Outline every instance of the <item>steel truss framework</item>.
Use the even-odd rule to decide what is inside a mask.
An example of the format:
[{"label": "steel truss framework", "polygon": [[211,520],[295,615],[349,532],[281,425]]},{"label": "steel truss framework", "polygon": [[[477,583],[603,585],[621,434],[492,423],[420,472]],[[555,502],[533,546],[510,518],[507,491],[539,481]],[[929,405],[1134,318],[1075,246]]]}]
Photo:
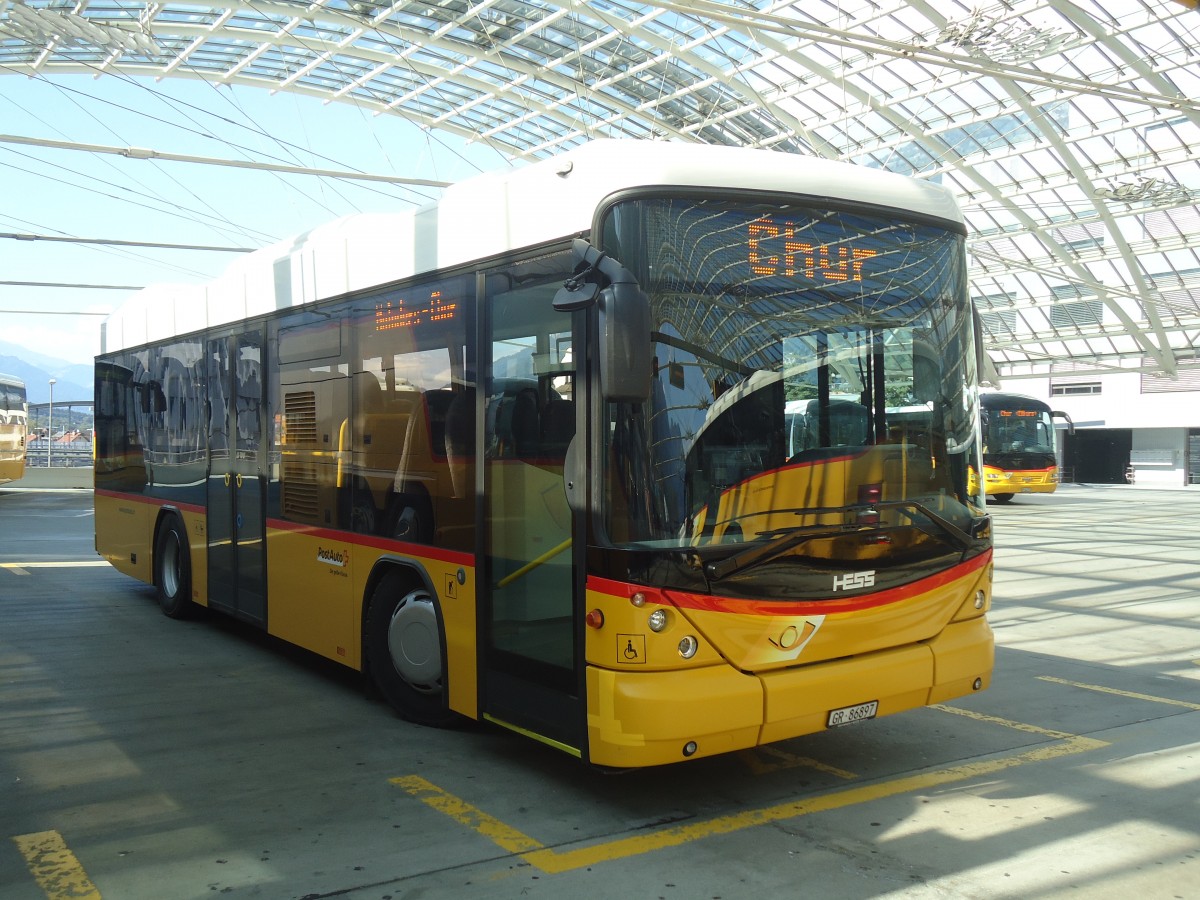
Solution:
[{"label": "steel truss framework", "polygon": [[962,200],[970,226],[971,288],[982,312],[986,346],[1001,376],[1044,375],[1052,372],[1138,370],[1174,377],[1200,356],[1200,92],[1200,17],[1194,2],[1021,0],[983,5],[919,0],[660,0],[656,2],[553,0],[259,0],[235,3],[112,0],[0,0],[0,74],[104,73],[187,78],[295,92],[345,102],[494,145],[513,158],[538,158],[596,137],[630,137],[754,146],[881,167],[948,184]]}]

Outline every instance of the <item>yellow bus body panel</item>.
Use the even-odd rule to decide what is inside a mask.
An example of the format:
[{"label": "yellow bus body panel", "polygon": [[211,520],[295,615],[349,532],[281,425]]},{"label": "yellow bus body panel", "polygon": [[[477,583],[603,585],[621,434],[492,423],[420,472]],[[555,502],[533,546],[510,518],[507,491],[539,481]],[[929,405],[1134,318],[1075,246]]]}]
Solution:
[{"label": "yellow bus body panel", "polygon": [[448,702],[451,709],[473,718],[478,716],[475,590],[474,569],[451,560],[420,555],[422,548],[414,545],[399,545],[345,533],[299,527],[268,528],[269,583],[268,630],[274,636],[359,671],[364,666],[361,621],[369,595],[372,574],[379,565],[404,565],[424,571],[437,597],[446,638]]},{"label": "yellow bus body panel", "polygon": [[[678,599],[680,610],[732,665],[745,671],[760,671],[859,655],[927,640],[939,635],[965,604],[982,588],[988,596],[987,565],[959,577],[910,595],[903,587],[844,601],[833,598],[815,603],[795,603],[797,614],[787,614],[787,603],[761,604],[772,609],[768,615],[762,609],[746,612],[688,606],[689,597],[664,591],[667,598]],[[740,609],[753,604],[741,604],[732,608]]]},{"label": "yellow bus body panel", "polygon": [[[147,584],[154,584],[153,558],[156,526],[161,509],[169,505],[156,500],[111,496],[96,491],[94,497],[96,552],[119,571]],[[203,510],[170,508],[182,519],[189,544],[193,601],[202,606],[207,606],[207,560],[206,517]]]},{"label": "yellow bus body panel", "polygon": [[[915,585],[850,598],[811,602],[734,601],[590,579],[587,610],[600,614],[601,624],[586,629],[589,754],[594,764],[618,767],[655,765],[685,760],[684,746],[695,741],[694,756],[705,756],[772,743],[826,729],[830,711],[878,700],[877,715],[888,715],[969,694],[989,686],[994,660],[994,639],[985,615],[990,607],[992,558],[990,552],[963,564],[956,574],[936,574]],[[677,648],[685,637],[697,639],[696,655],[684,661]],[[656,633],[649,628],[649,616],[658,609],[666,612],[666,625]]]},{"label": "yellow bus body panel", "polygon": [[117,498],[95,493],[95,522],[96,548],[99,555],[119,571],[146,583],[153,583],[151,566],[153,531],[159,507],[125,497]]},{"label": "yellow bus body panel", "polygon": [[1057,467],[1033,470],[1006,470],[985,464],[983,468],[985,490],[986,494],[1054,493],[1058,485]]},{"label": "yellow bus body panel", "polygon": [[759,679],[722,665],[697,669],[640,673],[619,672],[589,666],[586,673],[588,712],[589,758],[594,765],[618,767],[638,767],[676,762],[684,759],[683,748],[686,741],[697,741],[697,756],[709,756],[757,745],[763,710],[763,688]]},{"label": "yellow bus body panel", "polygon": [[697,745],[689,758],[699,758],[793,738],[825,729],[830,710],[878,700],[878,715],[891,714],[958,697],[988,687],[993,663],[993,636],[983,616],[949,626],[934,639],[921,644],[751,676],[724,665],[691,670],[634,672],[587,668],[589,752],[592,764],[617,767],[650,766],[686,760],[686,747],[690,741]]},{"label": "yellow bus body panel", "polygon": [[268,632],[281,639],[353,668],[360,668],[359,605],[353,578],[354,570],[360,564],[358,548],[328,532],[319,536],[306,530],[267,528],[268,585]]},{"label": "yellow bus body panel", "polygon": [[201,606],[208,606],[207,535],[207,511],[181,510],[180,514],[184,522],[188,538],[191,567],[192,601]]}]

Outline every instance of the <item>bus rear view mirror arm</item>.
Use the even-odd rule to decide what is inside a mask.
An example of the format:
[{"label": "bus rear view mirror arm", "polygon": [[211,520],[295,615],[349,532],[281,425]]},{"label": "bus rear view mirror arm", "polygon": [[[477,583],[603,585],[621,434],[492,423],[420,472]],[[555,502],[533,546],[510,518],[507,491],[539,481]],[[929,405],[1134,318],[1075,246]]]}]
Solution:
[{"label": "bus rear view mirror arm", "polygon": [[594,302],[598,302],[601,389],[604,399],[611,401],[643,402],[649,398],[652,377],[650,304],[633,274],[616,260],[599,251],[585,240],[576,238],[572,245],[578,261],[574,273],[557,292],[553,304],[558,311],[570,311],[587,308]]}]

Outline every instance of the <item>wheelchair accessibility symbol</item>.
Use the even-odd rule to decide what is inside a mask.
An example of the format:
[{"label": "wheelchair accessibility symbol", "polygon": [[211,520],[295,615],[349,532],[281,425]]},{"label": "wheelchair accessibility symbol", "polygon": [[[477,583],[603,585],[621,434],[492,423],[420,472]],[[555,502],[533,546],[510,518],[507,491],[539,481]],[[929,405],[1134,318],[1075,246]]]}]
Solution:
[{"label": "wheelchair accessibility symbol", "polygon": [[638,634],[617,634],[617,662],[631,664],[645,664],[645,636]]}]

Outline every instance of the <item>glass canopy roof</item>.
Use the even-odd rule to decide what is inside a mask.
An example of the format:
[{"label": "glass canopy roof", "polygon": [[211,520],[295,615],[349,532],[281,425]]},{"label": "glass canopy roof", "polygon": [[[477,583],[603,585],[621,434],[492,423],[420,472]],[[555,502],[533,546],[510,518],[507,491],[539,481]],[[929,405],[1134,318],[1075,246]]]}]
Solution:
[{"label": "glass canopy roof", "polygon": [[493,145],[514,159],[543,157],[596,137],[652,138],[761,147],[884,168],[949,185],[959,197],[968,220],[972,292],[981,311],[986,348],[1003,378],[1074,371],[1140,370],[1168,377],[1200,364],[1200,61],[1200,16],[1194,0],[1021,0],[983,4],[918,0],[682,0],[644,3],[564,0],[332,0],[226,3],[113,0],[0,0],[0,74],[119,73],[243,84],[342,101]]}]

